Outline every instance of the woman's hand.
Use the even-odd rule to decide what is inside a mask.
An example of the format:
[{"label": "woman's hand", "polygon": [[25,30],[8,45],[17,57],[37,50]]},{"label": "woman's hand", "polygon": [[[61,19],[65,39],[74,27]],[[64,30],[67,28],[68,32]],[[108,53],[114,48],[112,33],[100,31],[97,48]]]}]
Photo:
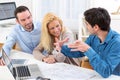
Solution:
[{"label": "woman's hand", "polygon": [[0,60],[0,66],[4,66],[5,64],[2,58]]},{"label": "woman's hand", "polygon": [[43,58],[42,61],[47,63],[51,64],[56,62],[55,58],[51,55],[48,56]]},{"label": "woman's hand", "polygon": [[69,40],[69,38],[65,38],[64,40],[59,41],[58,38],[55,38],[55,43],[53,44],[57,47],[55,49],[59,52],[60,52],[62,45]]}]

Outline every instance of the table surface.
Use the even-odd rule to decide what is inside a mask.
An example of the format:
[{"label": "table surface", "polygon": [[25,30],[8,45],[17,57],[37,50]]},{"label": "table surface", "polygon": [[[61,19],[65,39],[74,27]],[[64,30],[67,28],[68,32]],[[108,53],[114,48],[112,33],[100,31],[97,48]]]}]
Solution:
[{"label": "table surface", "polygon": [[0,33],[1,31],[0,36],[0,43],[5,43],[7,35],[9,35],[9,34],[13,28],[15,26],[13,25],[6,27],[1,27],[0,25]]},{"label": "table surface", "polygon": [[[34,58],[33,56],[26,53],[14,50],[12,50],[10,57],[16,59],[28,59],[26,63],[24,64],[38,64],[39,67],[43,77],[50,78],[52,80],[64,80],[62,79],[67,80],[120,80],[120,76],[111,75],[109,78],[102,78],[98,73],[93,70],[88,69],[80,67],[79,67],[72,65],[64,63],[59,63],[49,64],[39,61],[35,59]],[[14,80],[12,74],[11,74],[6,66],[0,66],[0,80]]]}]

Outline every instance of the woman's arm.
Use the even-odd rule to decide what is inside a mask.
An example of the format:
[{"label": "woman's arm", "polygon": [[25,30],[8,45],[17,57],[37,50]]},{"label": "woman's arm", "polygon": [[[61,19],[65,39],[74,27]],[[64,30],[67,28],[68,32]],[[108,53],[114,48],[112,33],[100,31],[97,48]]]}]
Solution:
[{"label": "woman's arm", "polygon": [[[64,41],[63,45],[67,45],[74,42],[74,37],[72,32],[68,30],[69,31],[67,31],[61,35],[60,39],[63,40],[65,40],[66,38],[66,41]],[[64,62],[66,58],[66,57],[63,53],[59,52],[58,53],[55,49],[53,52],[53,54],[57,62]],[[68,38],[68,41],[67,39]]]},{"label": "woman's arm", "polygon": [[43,61],[41,60],[45,57],[47,57],[41,53],[41,49],[43,48],[39,47],[39,44],[33,51],[33,56],[38,60]]}]

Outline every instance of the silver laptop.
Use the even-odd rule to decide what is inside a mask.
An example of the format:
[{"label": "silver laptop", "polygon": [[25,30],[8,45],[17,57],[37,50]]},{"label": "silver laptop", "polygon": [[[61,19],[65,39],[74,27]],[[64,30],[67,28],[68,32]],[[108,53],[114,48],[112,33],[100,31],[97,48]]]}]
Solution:
[{"label": "silver laptop", "polygon": [[29,60],[25,59],[10,59],[13,65],[14,64],[23,64],[27,62]]},{"label": "silver laptop", "polygon": [[39,68],[37,64],[31,64],[27,65],[23,64],[15,65],[14,67],[14,65],[11,61],[9,57],[8,57],[3,49],[2,50],[2,57],[5,63],[14,77],[16,80],[24,80],[33,79],[42,78],[38,80],[50,80],[48,79],[40,77],[43,75],[40,73],[40,72]]}]

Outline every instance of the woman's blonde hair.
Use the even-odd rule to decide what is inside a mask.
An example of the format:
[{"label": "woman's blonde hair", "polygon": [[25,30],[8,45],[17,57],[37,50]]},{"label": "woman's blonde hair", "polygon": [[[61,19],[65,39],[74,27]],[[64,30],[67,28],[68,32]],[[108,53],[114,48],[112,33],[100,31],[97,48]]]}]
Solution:
[{"label": "woman's blonde hair", "polygon": [[59,17],[52,13],[47,13],[44,17],[42,21],[42,27],[41,36],[41,40],[39,45],[49,52],[53,49],[54,37],[50,35],[48,28],[48,24],[54,20],[58,20],[62,28],[61,34],[65,31],[65,27],[63,27],[63,23],[61,19]]}]

